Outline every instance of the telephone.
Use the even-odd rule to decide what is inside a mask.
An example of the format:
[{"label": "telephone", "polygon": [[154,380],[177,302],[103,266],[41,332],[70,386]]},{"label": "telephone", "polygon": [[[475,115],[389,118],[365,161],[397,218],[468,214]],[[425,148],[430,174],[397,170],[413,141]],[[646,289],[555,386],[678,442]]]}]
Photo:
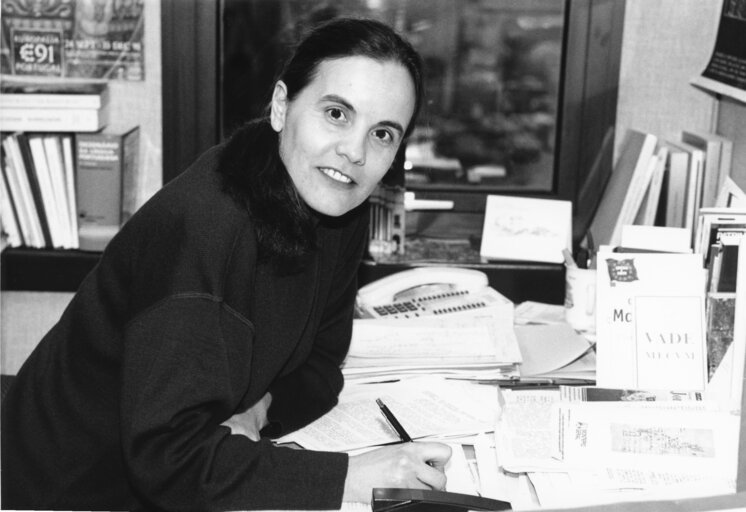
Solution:
[{"label": "telephone", "polygon": [[455,512],[478,511],[495,511],[512,510],[510,503],[502,501],[464,494],[448,492],[416,489],[394,488],[373,488],[372,508],[373,512],[397,512],[401,511],[414,512]]},{"label": "telephone", "polygon": [[410,319],[424,316],[460,313],[466,314],[482,311],[486,308],[498,307],[502,309],[509,307],[512,311],[512,303],[488,285],[488,278],[483,272],[463,268],[434,266],[409,269],[387,276],[359,289],[356,304],[356,317],[361,318]]}]

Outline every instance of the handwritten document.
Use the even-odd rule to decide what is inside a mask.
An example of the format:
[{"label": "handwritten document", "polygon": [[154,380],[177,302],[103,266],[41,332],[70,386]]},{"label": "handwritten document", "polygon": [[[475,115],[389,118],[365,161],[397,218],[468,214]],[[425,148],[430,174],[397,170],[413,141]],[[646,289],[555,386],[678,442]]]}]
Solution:
[{"label": "handwritten document", "polygon": [[494,387],[470,383],[437,379],[412,379],[404,382],[350,385],[346,386],[340,396],[338,405],[327,414],[300,430],[278,439],[278,442],[294,442],[307,449],[331,451],[347,451],[359,448],[399,442],[399,438],[380,412],[375,400],[381,398],[413,439],[436,435],[461,435],[492,431],[495,423],[495,410],[483,404],[496,403],[496,391]]}]

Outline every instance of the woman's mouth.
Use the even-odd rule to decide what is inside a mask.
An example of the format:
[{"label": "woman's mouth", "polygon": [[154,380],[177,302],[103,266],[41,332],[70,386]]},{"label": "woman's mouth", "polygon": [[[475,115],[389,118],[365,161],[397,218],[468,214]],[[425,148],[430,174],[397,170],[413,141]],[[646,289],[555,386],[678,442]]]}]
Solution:
[{"label": "woman's mouth", "polygon": [[354,181],[351,178],[333,168],[320,167],[319,170],[324,174],[333,180],[345,184],[350,184]]}]

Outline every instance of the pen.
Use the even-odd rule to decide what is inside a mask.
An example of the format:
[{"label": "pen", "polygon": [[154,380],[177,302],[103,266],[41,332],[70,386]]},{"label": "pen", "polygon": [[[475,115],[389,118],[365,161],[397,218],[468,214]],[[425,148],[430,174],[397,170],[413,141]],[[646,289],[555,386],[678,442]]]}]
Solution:
[{"label": "pen", "polygon": [[412,439],[405,430],[393,414],[383,402],[380,398],[376,398],[376,402],[388,422],[397,433],[402,442],[412,442]]}]

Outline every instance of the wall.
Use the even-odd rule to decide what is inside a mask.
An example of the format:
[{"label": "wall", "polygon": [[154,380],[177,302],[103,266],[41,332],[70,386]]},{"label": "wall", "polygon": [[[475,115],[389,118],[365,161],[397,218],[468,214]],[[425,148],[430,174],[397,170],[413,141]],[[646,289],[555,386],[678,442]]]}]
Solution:
[{"label": "wall", "polygon": [[737,183],[746,188],[746,151],[745,106],[734,101],[719,100],[709,93],[691,85],[690,80],[701,73],[709,61],[715,41],[722,3],[714,0],[627,0],[621,61],[620,80],[615,147],[618,149],[625,130],[631,128],[652,132],[660,137],[677,139],[683,129],[716,131],[733,139],[736,147],[732,176]]}]

